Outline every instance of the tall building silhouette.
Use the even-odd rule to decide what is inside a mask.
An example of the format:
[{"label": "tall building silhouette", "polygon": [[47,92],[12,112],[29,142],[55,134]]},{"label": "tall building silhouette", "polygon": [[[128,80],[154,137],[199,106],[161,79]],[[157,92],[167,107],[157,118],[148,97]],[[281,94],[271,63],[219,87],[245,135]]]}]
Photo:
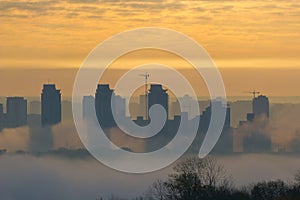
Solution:
[{"label": "tall building silhouette", "polygon": [[148,102],[149,104],[148,109],[150,109],[152,105],[159,104],[164,107],[165,110],[168,118],[169,114],[168,103],[168,97],[167,90],[163,89],[161,84],[151,84],[150,91],[149,89]]},{"label": "tall building silhouette", "polygon": [[86,119],[91,118],[95,108],[95,98],[92,96],[84,96],[83,99],[82,107],[83,111],[83,119]]},{"label": "tall building silhouette", "polygon": [[[231,116],[231,125],[234,127],[238,127],[241,120],[246,120],[251,121],[251,116],[250,115],[252,111],[252,100],[236,100],[238,101],[231,102],[230,105],[232,115]],[[248,116],[246,115],[249,114]]]},{"label": "tall building silhouette", "polygon": [[66,101],[62,101],[62,121],[67,120],[72,120],[73,118],[72,106],[72,102],[70,101],[64,100]]},{"label": "tall building silhouette", "polygon": [[29,112],[27,113],[32,114],[41,114],[41,102],[39,101],[33,101],[29,102]]},{"label": "tall building silhouette", "polygon": [[217,99],[213,99],[212,101],[211,99],[210,105],[205,109],[200,117],[201,118],[199,126],[199,130],[203,132],[206,132],[208,129],[211,121],[212,109],[212,104],[214,105],[216,109],[221,110],[221,109],[226,111],[225,119],[223,127],[223,131],[226,130],[228,130],[231,126],[231,110],[229,105],[224,105],[221,100]]},{"label": "tall building silhouette", "polygon": [[[243,131],[244,135],[242,138],[242,143],[243,151],[246,152],[256,153],[259,152],[268,152],[272,151],[272,140],[266,130],[260,128],[260,127],[265,126],[268,121],[269,120],[262,120],[254,121],[261,116],[269,117],[269,101],[267,97],[262,95],[261,95],[257,97],[254,96],[254,97],[252,101],[252,113],[247,113],[247,121],[240,121],[240,125]],[[244,124],[246,128],[244,130],[243,128]]]},{"label": "tall building silhouette", "polygon": [[10,128],[14,128],[26,125],[27,123],[27,100],[22,97],[7,97],[6,107],[7,109],[6,118],[6,126]]},{"label": "tall building silhouette", "polygon": [[3,108],[3,104],[0,104],[0,115],[3,115],[4,113]]},{"label": "tall building silhouette", "polygon": [[144,94],[142,95],[140,95],[139,98],[139,111],[138,116],[140,116],[144,118],[142,119],[147,119],[146,114],[147,116],[147,108],[148,110],[147,106],[147,102],[146,100],[147,96]]},{"label": "tall building silhouette", "polygon": [[111,127],[115,126],[115,122],[113,116],[111,105],[112,99],[115,95],[113,90],[111,88],[110,90],[109,84],[99,84],[95,95],[95,104],[96,114],[100,125],[104,127]]},{"label": "tall building silhouette", "polygon": [[43,126],[52,125],[53,125],[57,124],[61,122],[61,94],[60,90],[57,90],[55,84],[44,84],[41,96],[41,108],[42,118],[41,122]]},{"label": "tall building silhouette", "polygon": [[4,115],[3,108],[3,104],[0,104],[0,132],[4,127]]},{"label": "tall building silhouette", "polygon": [[115,114],[117,114],[117,115],[125,117],[126,115],[126,102],[125,98],[122,98],[122,97],[118,95],[114,95],[113,104],[115,110]]},{"label": "tall building silhouette", "polygon": [[253,99],[252,105],[253,107],[253,111],[254,117],[257,117],[263,114],[267,117],[269,117],[269,101],[267,97],[262,95],[259,96],[254,98]]}]

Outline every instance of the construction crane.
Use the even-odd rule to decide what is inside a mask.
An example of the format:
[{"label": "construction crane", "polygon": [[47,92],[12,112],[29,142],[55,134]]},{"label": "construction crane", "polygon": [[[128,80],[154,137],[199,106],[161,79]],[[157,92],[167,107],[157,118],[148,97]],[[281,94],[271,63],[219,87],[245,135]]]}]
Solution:
[{"label": "construction crane", "polygon": [[255,90],[251,91],[244,92],[247,93],[254,95],[253,96],[254,99],[256,96],[256,94],[260,94],[260,92]]},{"label": "construction crane", "polygon": [[145,74],[140,74],[141,77],[142,75],[145,79],[145,116],[146,114],[145,119],[148,120],[148,80],[149,76],[150,76],[148,72],[145,72]]}]

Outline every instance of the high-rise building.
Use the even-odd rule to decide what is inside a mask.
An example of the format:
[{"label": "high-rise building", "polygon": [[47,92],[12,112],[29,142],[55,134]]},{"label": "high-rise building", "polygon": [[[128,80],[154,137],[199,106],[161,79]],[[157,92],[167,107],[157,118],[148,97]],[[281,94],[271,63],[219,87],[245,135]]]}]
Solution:
[{"label": "high-rise building", "polygon": [[180,104],[178,100],[176,98],[176,101],[172,102],[171,107],[171,117],[175,118],[175,116],[180,116],[181,114]]},{"label": "high-rise building", "polygon": [[62,101],[62,121],[66,120],[70,120],[73,119],[72,104],[72,102],[70,101],[64,100],[66,101]]},{"label": "high-rise building", "polygon": [[3,108],[3,104],[0,104],[0,132],[4,127],[4,115]]},{"label": "high-rise building", "polygon": [[92,96],[84,96],[83,99],[82,107],[83,111],[83,119],[87,119],[92,117],[93,115],[93,113],[95,109],[95,98]]},{"label": "high-rise building", "polygon": [[[236,100],[238,101],[230,102],[231,114],[232,112],[231,119],[231,125],[236,128],[237,127],[239,126],[239,122],[243,120],[244,122],[247,118],[248,121],[251,121],[251,117],[250,114],[251,114],[252,110],[252,101],[250,100]],[[247,115],[248,113],[249,115]]]},{"label": "high-rise building", "polygon": [[199,126],[199,130],[203,132],[206,132],[208,129],[211,121],[212,109],[212,103],[214,107],[215,105],[215,109],[221,111],[221,110],[226,111],[225,119],[223,127],[223,131],[226,130],[228,130],[231,126],[231,110],[229,105],[224,105],[222,101],[219,99],[214,99],[210,102],[210,106],[205,109],[200,117],[201,118]]},{"label": "high-rise building", "polygon": [[22,97],[7,97],[7,102],[6,106],[7,110],[6,118],[7,118],[6,122],[6,126],[10,128],[14,128],[26,125],[27,123],[27,100]]},{"label": "high-rise building", "polygon": [[39,101],[33,101],[29,102],[29,112],[27,113],[32,114],[41,114],[41,102]]},{"label": "high-rise building", "polygon": [[3,104],[0,104],[0,115],[3,115],[4,113],[3,108]]},{"label": "high-rise building", "polygon": [[121,116],[125,118],[126,114],[126,100],[120,96],[119,95],[115,95],[114,97],[113,104],[115,112],[116,115]]},{"label": "high-rise building", "polygon": [[99,84],[97,88],[96,94],[95,97],[95,104],[96,114],[100,125],[104,127],[111,127],[115,126],[115,122],[113,116],[111,105],[112,105],[112,97],[113,99],[115,95],[113,90],[111,89],[110,88],[108,84]]},{"label": "high-rise building", "polygon": [[148,110],[147,106],[147,102],[146,100],[147,96],[145,95],[140,95],[139,98],[139,111],[138,116],[140,116],[144,118],[145,119],[146,119],[147,111]]},{"label": "high-rise building", "polygon": [[140,105],[139,103],[132,100],[134,98],[130,98],[129,105],[128,104],[129,108],[129,114],[131,118],[132,119],[137,119],[140,115]]},{"label": "high-rise building", "polygon": [[42,119],[41,121],[43,126],[49,125],[53,125],[57,124],[61,122],[61,94],[60,90],[57,90],[55,84],[44,84],[41,96],[41,107]]},{"label": "high-rise building", "polygon": [[161,84],[151,84],[151,85],[148,96],[148,101],[149,105],[148,109],[150,110],[151,106],[157,104],[158,104],[164,107],[165,110],[168,118],[169,114],[168,104],[168,95],[167,90],[163,89]]},{"label": "high-rise building", "polygon": [[264,116],[269,117],[269,101],[267,97],[262,95],[259,96],[254,98],[253,101],[252,105],[253,107],[253,111],[254,117],[259,117],[257,116],[266,115]]}]

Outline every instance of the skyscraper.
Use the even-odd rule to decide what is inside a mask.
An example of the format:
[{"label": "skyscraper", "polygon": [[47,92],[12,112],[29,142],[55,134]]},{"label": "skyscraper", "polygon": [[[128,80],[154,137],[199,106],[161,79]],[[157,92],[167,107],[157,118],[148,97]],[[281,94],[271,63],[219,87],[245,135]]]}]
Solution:
[{"label": "skyscraper", "polygon": [[72,102],[70,101],[64,100],[66,101],[62,101],[62,121],[67,120],[72,120],[73,118],[72,106]]},{"label": "skyscraper", "polygon": [[229,105],[224,105],[221,99],[213,99],[212,101],[211,99],[210,105],[205,109],[200,117],[201,118],[199,126],[199,130],[203,132],[206,132],[208,129],[211,122],[212,108],[212,106],[214,106],[216,110],[222,111],[220,110],[226,111],[225,119],[223,127],[223,131],[230,129],[231,125],[231,110]]},{"label": "skyscraper", "polygon": [[96,114],[99,122],[101,126],[106,127],[111,127],[115,126],[115,122],[114,120],[111,106],[112,98],[114,98],[114,91],[110,89],[109,85],[107,84],[99,84],[97,88],[96,94],[95,97],[95,104]]},{"label": "skyscraper", "polygon": [[4,114],[3,109],[3,104],[0,104],[0,115],[3,115]]},{"label": "skyscraper", "polygon": [[269,101],[267,97],[262,95],[259,96],[254,98],[253,99],[253,104],[252,102],[253,110],[254,117],[257,117],[264,114],[267,117],[269,117]]},{"label": "skyscraper", "polygon": [[29,102],[29,112],[27,113],[32,114],[39,114],[40,116],[41,112],[41,102],[39,101],[33,101]]},{"label": "skyscraper", "polygon": [[57,90],[55,84],[44,84],[41,96],[41,100],[42,104],[41,108],[42,116],[42,125],[44,126],[49,125],[53,125],[57,124],[61,122],[61,95],[60,90]]},{"label": "skyscraper", "polygon": [[119,115],[120,116],[125,117],[126,115],[126,100],[120,96],[118,95],[114,95],[113,104],[115,110],[115,114]]},{"label": "skyscraper", "polygon": [[91,118],[95,108],[95,98],[92,96],[84,96],[83,99],[82,107],[83,111],[83,119],[86,119]]},{"label": "skyscraper", "polygon": [[0,104],[0,132],[4,127],[4,115],[3,108],[3,104]]},{"label": "skyscraper", "polygon": [[27,123],[27,100],[22,97],[7,97],[7,115],[6,113],[7,120],[7,124],[6,126],[10,128],[14,128],[26,125]]},{"label": "skyscraper", "polygon": [[145,119],[147,119],[146,114],[147,116],[147,108],[148,110],[147,106],[147,102],[146,100],[147,96],[143,94],[144,95],[140,95],[139,98],[139,111],[138,116],[140,116],[144,118]]},{"label": "skyscraper", "polygon": [[166,111],[167,117],[168,119],[168,97],[167,90],[163,89],[161,84],[151,84],[150,91],[149,89],[148,101],[149,105],[148,109],[150,109],[152,105],[158,104],[164,107],[165,111]]}]

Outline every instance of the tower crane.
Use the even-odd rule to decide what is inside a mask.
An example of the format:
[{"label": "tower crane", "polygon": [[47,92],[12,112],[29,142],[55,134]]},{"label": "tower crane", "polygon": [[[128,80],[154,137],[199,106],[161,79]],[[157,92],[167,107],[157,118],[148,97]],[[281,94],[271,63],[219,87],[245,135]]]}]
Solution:
[{"label": "tower crane", "polygon": [[145,74],[141,74],[139,75],[145,78],[145,116],[146,114],[145,119],[148,120],[148,80],[149,76],[150,76],[148,72],[145,72]]},{"label": "tower crane", "polygon": [[260,94],[260,92],[255,90],[251,91],[247,91],[246,93],[252,94],[254,99],[256,96],[256,94]]}]

